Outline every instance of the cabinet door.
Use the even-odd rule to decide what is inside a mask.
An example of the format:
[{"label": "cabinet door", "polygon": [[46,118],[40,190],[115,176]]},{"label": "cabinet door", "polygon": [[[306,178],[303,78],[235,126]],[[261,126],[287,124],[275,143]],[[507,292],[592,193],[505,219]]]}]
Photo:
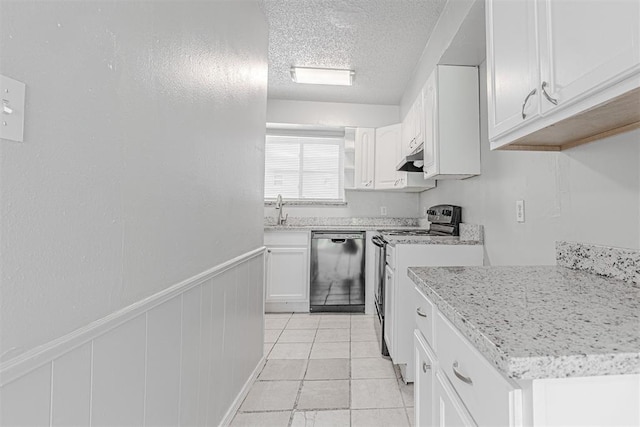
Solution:
[{"label": "cabinet door", "polygon": [[414,132],[413,130],[414,139],[413,143],[410,147],[412,153],[420,144],[422,144],[424,140],[423,132],[424,122],[423,95],[421,90],[414,104],[414,120],[413,124]]},{"label": "cabinet door", "polygon": [[437,92],[437,70],[435,70],[428,79],[423,90],[424,102],[423,100],[424,112],[424,153],[423,151],[424,164],[423,169],[425,179],[438,174],[437,161],[437,134],[438,130]]},{"label": "cabinet door", "polygon": [[355,136],[355,188],[364,189],[373,189],[374,185],[375,148],[375,129],[371,128],[357,128]]},{"label": "cabinet door", "polygon": [[304,301],[308,300],[309,279],[308,270],[308,249],[301,247],[287,247],[285,248],[270,248],[267,250],[266,269],[266,291],[265,302],[271,302]]},{"label": "cabinet door", "polygon": [[488,114],[489,121],[488,130],[490,140],[518,126],[539,116],[539,66],[536,45],[536,19],[535,0],[486,0],[487,46],[487,80]]},{"label": "cabinet door", "polygon": [[[569,0],[547,0],[538,2],[538,13],[540,24],[540,34],[541,84],[546,83],[546,93],[560,105],[587,94],[592,90],[601,89],[620,80],[639,68],[640,60],[640,0],[579,1]],[[543,95],[540,99],[543,114],[556,106]]]},{"label": "cabinet door", "polygon": [[411,149],[411,145],[413,136],[413,123],[412,125],[413,117],[413,107],[407,114],[402,124],[402,128],[401,133],[402,131],[401,141],[402,151],[405,155],[409,153]]},{"label": "cabinet door", "polygon": [[396,166],[400,159],[399,156],[402,152],[401,143],[401,124],[398,124],[375,129],[375,189],[391,189],[398,188],[399,179],[401,178],[400,173],[396,170]]},{"label": "cabinet door", "polygon": [[435,358],[428,349],[428,346],[419,330],[414,330],[415,366],[414,403],[415,411],[415,425],[419,427],[429,427],[433,426],[436,419],[437,408],[434,398],[434,373],[437,368],[435,362]]},{"label": "cabinet door", "polygon": [[394,325],[395,327],[394,310],[395,299],[394,296],[395,287],[394,278],[394,272],[387,266],[385,270],[385,280],[384,303],[384,338],[388,348],[391,358],[393,359],[395,353],[394,338]]},{"label": "cabinet door", "polygon": [[448,384],[448,380],[443,376],[442,372],[437,372],[435,384],[435,397],[438,415],[438,421],[437,425],[441,427],[474,427],[476,425],[458,397]]}]

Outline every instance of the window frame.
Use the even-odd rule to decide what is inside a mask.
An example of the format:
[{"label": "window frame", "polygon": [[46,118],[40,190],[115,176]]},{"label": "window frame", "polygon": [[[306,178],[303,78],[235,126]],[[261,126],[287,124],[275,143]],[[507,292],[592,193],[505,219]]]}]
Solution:
[{"label": "window frame", "polygon": [[[344,135],[334,134],[328,134],[309,132],[280,132],[272,130],[265,135],[265,154],[269,138],[276,138],[280,140],[290,138],[299,141],[291,143],[299,144],[300,149],[298,157],[299,165],[299,174],[298,197],[294,198],[288,197],[284,197],[287,204],[294,205],[316,205],[320,204],[333,205],[346,205],[344,167],[345,155],[344,151],[345,143]],[[338,145],[338,198],[305,198],[301,197],[304,183],[304,146],[307,144],[318,144],[323,139],[328,145]],[[270,198],[265,193],[264,198],[265,205],[271,205],[275,203],[276,197]],[[267,168],[265,155],[265,188],[266,186],[266,174]]]}]

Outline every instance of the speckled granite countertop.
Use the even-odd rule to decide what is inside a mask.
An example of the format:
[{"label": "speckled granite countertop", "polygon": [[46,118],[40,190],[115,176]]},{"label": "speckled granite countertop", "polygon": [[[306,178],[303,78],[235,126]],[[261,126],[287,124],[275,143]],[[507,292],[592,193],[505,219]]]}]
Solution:
[{"label": "speckled granite countertop", "polygon": [[264,222],[264,230],[271,230],[295,231],[306,230],[346,230],[355,231],[360,230],[364,231],[388,229],[425,229],[419,223],[419,218],[379,217],[292,217],[288,218],[285,225],[276,225],[276,219],[271,217],[265,217]]},{"label": "speckled granite countertop", "polygon": [[519,379],[553,378],[640,373],[640,287],[636,284],[559,266],[533,266],[529,267],[467,267],[409,268],[409,277],[422,289],[438,308],[484,356],[508,377]]},{"label": "speckled granite countertop", "polygon": [[482,245],[483,242],[476,240],[463,240],[459,237],[455,236],[396,236],[385,234],[383,230],[382,234],[384,238],[390,245],[394,246],[400,244],[410,244],[433,245]]}]

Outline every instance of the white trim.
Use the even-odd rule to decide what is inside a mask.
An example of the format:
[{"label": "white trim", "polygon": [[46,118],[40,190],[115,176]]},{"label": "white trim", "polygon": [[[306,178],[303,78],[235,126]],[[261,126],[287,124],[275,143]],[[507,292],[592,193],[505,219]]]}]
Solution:
[{"label": "white trim", "polygon": [[40,346],[34,348],[0,365],[0,387],[1,387],[52,361],[75,348],[93,340],[132,319],[144,314],[149,310],[173,298],[239,264],[263,254],[266,248],[262,246],[258,248],[225,262],[139,301],[119,310],[76,330]]},{"label": "white trim", "polygon": [[249,392],[266,362],[266,358],[263,354],[263,356],[252,373],[245,383],[243,387],[236,397],[234,401],[227,411],[225,415],[221,421],[219,425],[221,427],[230,425],[240,406]]},{"label": "white trim", "polygon": [[307,313],[310,311],[309,304],[309,300],[304,301],[298,301],[276,302],[269,302],[265,301],[265,313],[289,312]]}]

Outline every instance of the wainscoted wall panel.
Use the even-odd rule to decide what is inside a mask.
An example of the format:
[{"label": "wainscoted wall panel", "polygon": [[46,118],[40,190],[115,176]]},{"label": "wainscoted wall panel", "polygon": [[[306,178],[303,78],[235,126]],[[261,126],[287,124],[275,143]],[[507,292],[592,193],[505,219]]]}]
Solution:
[{"label": "wainscoted wall panel", "polygon": [[200,341],[199,376],[200,380],[198,389],[199,399],[199,404],[196,425],[205,425],[208,409],[208,405],[203,404],[203,402],[211,402],[212,405],[219,403],[209,399],[209,383],[212,354],[211,349],[211,334],[214,326],[212,320],[212,300],[213,288],[211,280],[201,284],[201,290],[200,313],[201,318]]},{"label": "wainscoted wall panel", "polygon": [[216,426],[227,423],[243,399],[263,359],[263,297],[264,247],[252,251],[150,297],[70,334],[0,365],[0,426],[88,425],[95,426],[150,426],[201,425]]},{"label": "wainscoted wall panel", "polygon": [[93,364],[92,403],[91,426],[140,426],[144,424],[145,378],[146,328],[146,315],[141,315],[117,327],[94,341]]},{"label": "wainscoted wall panel", "polygon": [[200,378],[199,374],[200,352],[200,347],[201,343],[200,338],[200,306],[202,287],[198,286],[186,292],[182,296],[182,350],[181,373],[180,408],[180,424],[184,426],[196,425],[197,421],[198,405],[198,394]]},{"label": "wainscoted wall panel", "polygon": [[0,426],[40,426],[49,425],[50,420],[51,388],[51,363],[34,370],[28,374],[4,386],[0,390]]},{"label": "wainscoted wall panel", "polygon": [[52,378],[53,387],[51,395],[52,399],[52,425],[61,427],[74,426],[85,426],[90,424],[91,373],[92,355],[92,343],[87,343],[70,351],[64,355],[54,360]]},{"label": "wainscoted wall panel", "polygon": [[181,329],[182,299],[178,296],[150,310],[147,315],[147,364],[146,407],[145,426],[175,426],[179,424],[180,386]]}]

